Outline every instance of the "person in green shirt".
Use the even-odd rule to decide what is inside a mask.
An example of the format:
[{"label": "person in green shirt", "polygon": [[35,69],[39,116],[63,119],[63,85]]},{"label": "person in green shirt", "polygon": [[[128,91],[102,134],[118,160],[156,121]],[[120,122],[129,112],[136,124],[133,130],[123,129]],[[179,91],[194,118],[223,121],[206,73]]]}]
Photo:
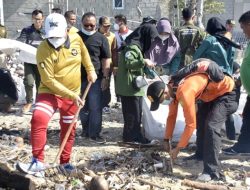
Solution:
[{"label": "person in green shirt", "polygon": [[157,28],[149,22],[138,27],[134,32],[130,34],[126,40],[126,45],[123,49],[121,53],[116,79],[115,90],[116,88],[116,94],[121,96],[122,109],[124,121],[123,136],[123,142],[135,142],[146,143],[149,141],[144,138],[141,132],[142,104],[143,97],[145,93],[142,88],[138,89],[134,88],[132,82],[135,77],[143,75],[145,66],[152,67],[154,64],[148,59],[144,59],[144,53],[149,49],[154,38],[158,36]]},{"label": "person in green shirt", "polygon": [[[247,98],[246,102],[244,107],[242,117],[243,115],[241,130],[241,134],[239,135],[238,142],[231,147],[227,148],[227,149],[222,150],[227,154],[250,153],[250,79],[250,43],[248,43],[248,45],[245,51],[245,53],[243,61],[241,65],[240,72],[241,81],[248,95]],[[247,38],[250,39],[250,11],[246,11],[248,12],[243,13],[239,20],[240,25]]]}]

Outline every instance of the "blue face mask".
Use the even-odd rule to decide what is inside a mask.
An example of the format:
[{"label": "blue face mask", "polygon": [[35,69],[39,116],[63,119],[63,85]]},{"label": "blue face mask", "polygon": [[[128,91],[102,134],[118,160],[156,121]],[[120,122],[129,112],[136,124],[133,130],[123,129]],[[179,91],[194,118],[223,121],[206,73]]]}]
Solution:
[{"label": "blue face mask", "polygon": [[170,105],[174,99],[173,99],[171,96],[169,100],[166,100],[166,99],[160,104],[165,105]]}]

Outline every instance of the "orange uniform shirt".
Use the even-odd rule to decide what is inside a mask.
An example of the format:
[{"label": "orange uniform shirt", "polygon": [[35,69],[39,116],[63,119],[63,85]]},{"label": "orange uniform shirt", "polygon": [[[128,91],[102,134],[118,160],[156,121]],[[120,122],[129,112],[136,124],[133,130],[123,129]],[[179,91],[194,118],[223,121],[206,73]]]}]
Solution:
[{"label": "orange uniform shirt", "polygon": [[186,126],[177,146],[183,148],[187,146],[189,140],[193,133],[196,128],[196,116],[195,101],[198,99],[208,102],[213,100],[222,95],[233,90],[234,86],[234,82],[231,77],[225,76],[223,80],[218,83],[213,82],[209,82],[208,76],[204,74],[196,74],[185,78],[183,82],[178,86],[176,94],[176,100],[169,105],[169,114],[167,119],[165,135],[165,139],[171,139],[172,137],[176,122],[177,115],[178,111],[178,103],[180,103],[183,108]]}]

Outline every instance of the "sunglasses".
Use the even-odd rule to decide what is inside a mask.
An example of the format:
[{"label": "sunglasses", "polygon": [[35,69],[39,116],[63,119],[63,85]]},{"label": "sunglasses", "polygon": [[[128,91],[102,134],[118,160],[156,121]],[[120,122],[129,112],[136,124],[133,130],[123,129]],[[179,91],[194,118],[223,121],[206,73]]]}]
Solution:
[{"label": "sunglasses", "polygon": [[96,26],[92,24],[84,24],[85,29],[86,28],[90,28],[88,27],[93,28]]}]

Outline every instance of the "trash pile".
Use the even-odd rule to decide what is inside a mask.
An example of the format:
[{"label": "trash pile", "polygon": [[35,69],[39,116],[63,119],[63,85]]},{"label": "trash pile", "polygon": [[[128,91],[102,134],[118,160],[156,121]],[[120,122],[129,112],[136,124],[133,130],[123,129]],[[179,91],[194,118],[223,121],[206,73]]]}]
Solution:
[{"label": "trash pile", "polygon": [[18,52],[14,52],[11,54],[6,54],[4,53],[0,54],[0,63],[1,61],[0,67],[5,68],[7,68],[10,72],[13,77],[21,77],[21,79],[24,75],[24,67],[23,63],[19,60],[16,58],[20,55],[19,54]]},{"label": "trash pile", "polygon": [[[97,182],[93,184],[93,180],[100,177],[102,178],[101,182],[106,181],[110,190],[122,190],[120,189],[129,190],[150,190],[167,189],[159,184],[150,181],[150,175],[153,174],[160,173],[163,175],[168,175],[168,170],[169,166],[166,157],[165,153],[157,153],[151,150],[144,152],[133,149],[123,151],[118,154],[109,154],[93,153],[91,158],[83,165],[78,165],[74,171],[70,174],[62,170],[60,166],[53,167],[45,171],[45,175],[47,179],[55,183],[55,188],[68,189],[93,189],[93,185],[95,186]],[[173,177],[171,177],[173,185],[177,180]]]},{"label": "trash pile", "polygon": [[[197,161],[186,161],[184,158],[191,155],[195,147],[190,145],[186,149],[181,151],[180,155],[173,165],[173,173],[170,173],[170,165],[169,154],[162,150],[161,144],[145,145],[121,142],[122,130],[122,124],[117,122],[120,118],[119,110],[112,110],[110,114],[104,117],[103,133],[102,134],[107,140],[106,144],[100,145],[80,136],[81,127],[77,127],[77,133],[72,154],[71,163],[77,168],[70,173],[62,169],[61,165],[53,166],[52,163],[58,150],[60,129],[58,123],[59,113],[56,113],[49,126],[47,135],[48,139],[45,149],[45,157],[48,167],[45,171],[45,178],[39,178],[19,172],[16,168],[16,162],[30,163],[32,152],[29,142],[30,137],[29,126],[31,115],[25,115],[21,117],[13,114],[8,115],[4,114],[0,115],[0,187],[7,187],[17,189],[36,189],[54,189],[61,190],[68,189],[97,190],[100,183],[104,190],[108,188],[111,190],[147,190],[171,189],[172,190],[205,189],[221,190],[225,189],[236,190],[243,190],[250,186],[249,161],[250,157],[242,155],[232,156],[221,155],[220,157],[225,177],[225,181],[212,181],[208,183],[201,183],[196,180],[198,174],[202,172],[203,164]],[[223,145],[230,143],[223,141]],[[3,186],[3,179],[7,185]],[[12,184],[8,181],[12,180]]]},{"label": "trash pile", "polygon": [[26,162],[30,160],[31,158],[31,150],[26,148],[24,143],[24,139],[22,137],[4,134],[3,133],[0,137],[0,164],[1,166],[5,165],[7,170],[10,171],[10,172],[15,170],[15,165],[17,161]]},{"label": "trash pile", "polygon": [[6,54],[4,53],[0,54],[0,66],[1,68],[5,68],[9,70],[14,81],[15,81],[18,92],[18,99],[17,104],[23,104],[26,102],[25,99],[25,91],[23,82],[24,74],[24,64],[18,59],[19,53],[17,52],[12,52],[12,54]]},{"label": "trash pile", "polygon": [[[75,169],[70,173],[64,171],[60,165],[53,167],[49,167],[45,171],[45,177],[42,181],[37,179],[32,176],[31,178],[37,188],[42,189],[50,188],[63,190],[64,189],[90,189],[98,183],[99,183],[100,178],[108,184],[109,189],[114,190],[128,189],[126,190],[140,189],[144,190],[148,189],[152,189],[156,190],[161,189],[165,189],[159,184],[155,184],[146,179],[152,174],[161,173],[168,176],[168,162],[165,153],[157,153],[151,150],[145,151],[141,151],[125,148],[129,150],[122,151],[118,154],[103,154],[94,152],[90,158],[82,165],[77,165]],[[0,137],[0,169],[6,171],[19,173],[16,168],[16,163],[19,162],[29,163],[31,159],[31,147],[24,143],[24,139],[18,136],[3,134]],[[96,180],[97,182],[92,182]]]}]

